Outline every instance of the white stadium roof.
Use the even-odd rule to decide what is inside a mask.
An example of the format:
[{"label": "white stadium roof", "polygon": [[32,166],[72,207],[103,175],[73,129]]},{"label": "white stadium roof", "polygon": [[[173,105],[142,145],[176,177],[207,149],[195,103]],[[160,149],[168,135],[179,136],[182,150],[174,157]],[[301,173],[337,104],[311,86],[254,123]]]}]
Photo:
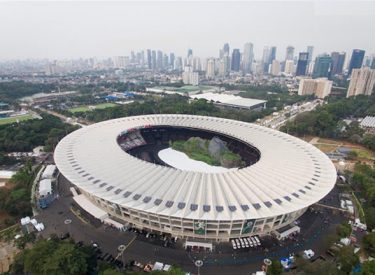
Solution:
[{"label": "white stadium roof", "polygon": [[[55,152],[55,161],[60,171],[67,179],[80,188],[96,196],[125,207],[162,215],[192,219],[215,220],[232,220],[255,219],[284,214],[299,210],[317,202],[330,192],[336,182],[336,170],[329,158],[315,147],[297,138],[278,131],[252,124],[220,118],[186,115],[146,115],[109,120],[82,128],[66,136],[57,146]],[[245,141],[260,150],[260,160],[251,166],[236,170],[220,173],[207,173],[184,171],[147,162],[132,156],[121,149],[117,142],[117,136],[126,129],[154,126],[173,126],[188,127],[218,132]]]}]

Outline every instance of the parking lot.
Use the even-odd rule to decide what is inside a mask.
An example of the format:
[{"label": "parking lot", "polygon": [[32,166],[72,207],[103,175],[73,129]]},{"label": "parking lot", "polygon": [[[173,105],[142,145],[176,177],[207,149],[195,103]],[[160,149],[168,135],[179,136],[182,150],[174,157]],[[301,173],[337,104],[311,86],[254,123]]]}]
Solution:
[{"label": "parking lot", "polygon": [[[202,249],[194,249],[185,250],[182,240],[177,240],[164,235],[154,234],[134,229],[125,232],[103,225],[96,227],[76,216],[70,209],[73,200],[69,192],[69,186],[60,183],[59,188],[60,197],[48,208],[40,212],[37,218],[44,223],[46,228],[42,233],[44,237],[48,237],[52,234],[62,235],[68,233],[77,241],[87,244],[97,244],[103,254],[99,255],[105,260],[112,261],[119,254],[118,247],[125,244],[126,249],[121,257],[124,263],[133,260],[143,264],[152,263],[156,261],[179,266],[186,272],[196,272],[194,260],[203,260],[204,264],[201,270],[203,274],[221,274],[232,272],[239,274],[248,274],[260,269],[264,258],[281,258],[302,250],[311,249],[315,251],[317,255],[324,254],[326,249],[321,241],[325,235],[335,232],[336,225],[345,219],[342,215],[332,215],[329,209],[315,210],[308,210],[298,221],[302,232],[293,238],[280,242],[270,236],[258,238],[259,244],[254,237],[246,240],[242,238],[226,243],[215,243],[213,252]],[[236,246],[234,250],[233,241]],[[70,219],[70,223],[65,222]]]}]

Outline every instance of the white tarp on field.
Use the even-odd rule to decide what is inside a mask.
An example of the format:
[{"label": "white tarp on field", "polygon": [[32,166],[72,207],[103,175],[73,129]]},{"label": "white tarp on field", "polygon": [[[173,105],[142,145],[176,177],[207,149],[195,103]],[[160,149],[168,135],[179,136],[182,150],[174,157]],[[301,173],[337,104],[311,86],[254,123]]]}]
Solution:
[{"label": "white tarp on field", "polygon": [[236,170],[237,168],[228,169],[228,168],[217,166],[212,166],[204,162],[191,159],[185,153],[169,148],[159,151],[158,155],[160,159],[169,165],[175,168],[186,171],[204,172],[211,173],[220,173],[232,170]]}]

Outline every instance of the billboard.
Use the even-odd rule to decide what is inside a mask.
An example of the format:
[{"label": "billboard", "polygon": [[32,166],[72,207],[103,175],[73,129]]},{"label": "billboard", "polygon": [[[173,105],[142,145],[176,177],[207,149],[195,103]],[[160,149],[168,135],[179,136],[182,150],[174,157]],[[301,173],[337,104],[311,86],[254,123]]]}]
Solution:
[{"label": "billboard", "polygon": [[241,233],[244,234],[246,234],[251,232],[253,228],[255,223],[255,219],[245,220]]}]

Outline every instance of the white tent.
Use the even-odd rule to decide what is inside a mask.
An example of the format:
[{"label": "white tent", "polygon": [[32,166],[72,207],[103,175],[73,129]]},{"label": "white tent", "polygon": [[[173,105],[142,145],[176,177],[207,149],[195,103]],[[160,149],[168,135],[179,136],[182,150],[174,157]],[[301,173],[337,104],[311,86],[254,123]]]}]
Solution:
[{"label": "white tent", "polygon": [[163,263],[159,262],[155,262],[155,263],[152,269],[153,271],[158,270],[162,270],[164,265]]},{"label": "white tent", "polygon": [[276,238],[279,240],[285,239],[286,238],[290,235],[294,233],[300,233],[300,227],[298,226],[293,226],[293,227],[286,229],[288,230],[283,231],[279,232],[281,231],[275,231]]},{"label": "white tent", "polygon": [[103,222],[107,217],[108,219],[108,214],[104,211],[95,205],[91,202],[82,194],[81,195],[75,196],[73,198],[77,204],[90,214]]},{"label": "white tent", "polygon": [[44,179],[39,182],[39,187],[38,191],[40,196],[45,196],[51,194],[52,194],[52,184],[51,179]]},{"label": "white tent", "polygon": [[54,175],[56,170],[56,166],[54,165],[48,165],[45,169],[41,177],[43,179],[52,179]]}]

